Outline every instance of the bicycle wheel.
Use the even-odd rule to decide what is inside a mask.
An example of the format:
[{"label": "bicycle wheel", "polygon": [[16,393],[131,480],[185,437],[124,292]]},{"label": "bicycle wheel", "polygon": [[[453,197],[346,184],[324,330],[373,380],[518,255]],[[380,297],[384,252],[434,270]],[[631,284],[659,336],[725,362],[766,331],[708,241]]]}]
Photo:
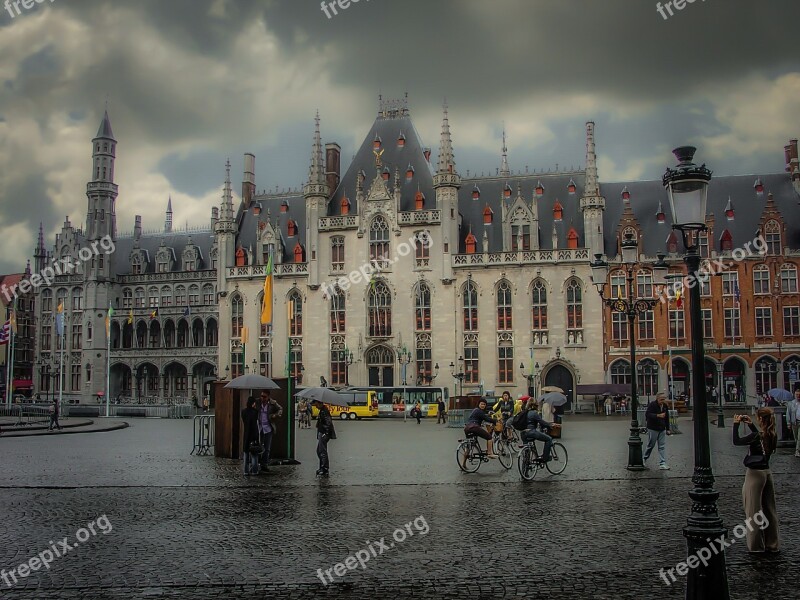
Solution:
[{"label": "bicycle wheel", "polygon": [[530,447],[526,445],[521,451],[518,457],[518,469],[523,480],[530,481],[534,479],[538,470],[537,466],[533,464],[533,455]]},{"label": "bicycle wheel", "polygon": [[568,454],[566,449],[562,443],[558,442],[554,442],[551,451],[551,460],[546,463],[546,467],[549,472],[554,475],[561,474],[566,468],[568,461]]},{"label": "bicycle wheel", "polygon": [[500,464],[507,470],[512,469],[514,456],[510,444],[504,440],[500,440],[496,447]]},{"label": "bicycle wheel", "polygon": [[472,456],[473,444],[469,441],[464,441],[459,446],[457,450],[457,462],[460,469],[464,472],[471,473],[477,471],[480,466],[481,462],[480,458],[476,458]]}]

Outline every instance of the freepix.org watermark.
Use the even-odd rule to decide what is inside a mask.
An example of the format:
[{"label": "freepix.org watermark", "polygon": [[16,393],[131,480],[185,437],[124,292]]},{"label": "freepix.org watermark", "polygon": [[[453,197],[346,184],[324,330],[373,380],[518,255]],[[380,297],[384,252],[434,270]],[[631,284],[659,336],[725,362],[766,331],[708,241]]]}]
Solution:
[{"label": "freepix.org watermark", "polygon": [[430,529],[425,517],[421,515],[415,519],[396,529],[392,535],[394,542],[387,542],[385,536],[375,542],[365,541],[366,548],[360,549],[353,555],[348,556],[345,560],[323,571],[320,567],[317,571],[317,575],[325,586],[334,582],[334,576],[341,578],[349,571],[361,567],[364,571],[368,562],[372,559],[395,547],[395,543],[401,543],[413,536],[415,531],[422,536],[426,535]]},{"label": "freepix.org watermark", "polygon": [[711,277],[733,268],[735,264],[755,255],[765,256],[768,248],[766,241],[761,235],[746,243],[741,247],[731,251],[732,262],[724,259],[727,257],[719,257],[703,261],[697,273],[687,275],[661,289],[657,295],[662,304],[667,304],[678,296],[679,291],[683,296],[686,290],[694,287],[699,284],[707,284]]},{"label": "freepix.org watermark", "polygon": [[[692,4],[699,0],[670,0],[663,5],[663,7],[661,2],[657,2],[656,9],[663,18],[665,20],[674,15],[673,8],[677,11],[682,11],[688,4]],[[707,0],[701,0],[704,2]]]},{"label": "freepix.org watermark", "polygon": [[[56,276],[73,273],[78,263],[70,255],[53,261],[51,265],[43,268],[41,272],[31,275],[30,279],[23,279],[19,283],[9,287],[4,284],[0,287],[0,292],[6,299],[8,303],[19,294],[25,294],[43,285],[49,286]],[[78,261],[86,263],[101,254],[108,255],[115,251],[115,243],[109,235],[94,241],[88,246],[82,247],[78,252]]]},{"label": "freepix.org watermark", "polygon": [[410,255],[420,245],[424,248],[431,248],[432,240],[429,230],[414,233],[408,240],[398,244],[394,252],[395,258],[388,260],[384,258],[373,259],[359,268],[345,275],[330,283],[321,283],[324,298],[331,298],[336,294],[337,290],[346,291],[352,286],[362,282],[369,283],[373,274],[378,273],[387,267],[398,262],[400,258]]},{"label": "freepix.org watermark", "polygon": [[[12,19],[16,16],[21,14],[20,4],[25,11],[30,10],[37,4],[43,3],[48,0],[5,0],[4,7],[11,17]],[[55,0],[49,0],[51,4]]]},{"label": "freepix.org watermark", "polygon": [[70,539],[65,537],[57,543],[50,541],[50,546],[11,570],[0,569],[0,578],[9,588],[16,584],[19,580],[27,577],[33,572],[40,570],[41,568],[50,569],[50,564],[57,558],[62,558],[68,553],[98,534],[98,532],[104,535],[112,531],[113,528],[105,513],[75,532],[75,541],[70,544]]},{"label": "freepix.org watermark", "polygon": [[[321,2],[321,9],[329,20],[334,16],[338,15],[337,6],[338,9],[345,10],[351,6],[351,4],[356,4],[361,0],[340,0],[324,1]],[[364,1],[369,2],[369,0]]]},{"label": "freepix.org watermark", "polygon": [[762,530],[766,529],[769,525],[769,521],[762,510],[746,520],[744,524],[737,525],[733,530],[734,538],[726,540],[724,534],[716,539],[707,539],[709,545],[700,549],[694,554],[688,557],[686,561],[678,563],[674,568],[668,569],[660,568],[659,575],[668,587],[677,581],[675,573],[682,577],[687,575],[690,569],[696,568],[702,563],[704,567],[708,565],[709,560],[712,556],[722,553],[739,539],[744,538],[748,531],[755,531],[753,523]]}]

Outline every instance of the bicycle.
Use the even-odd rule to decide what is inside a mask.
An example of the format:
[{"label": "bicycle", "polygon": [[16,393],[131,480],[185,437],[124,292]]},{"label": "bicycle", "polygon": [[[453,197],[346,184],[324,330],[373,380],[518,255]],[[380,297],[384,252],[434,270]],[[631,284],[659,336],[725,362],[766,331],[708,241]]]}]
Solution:
[{"label": "bicycle", "polygon": [[538,470],[546,468],[552,475],[557,475],[563,473],[566,468],[568,460],[568,454],[566,449],[562,443],[558,441],[553,441],[551,449],[551,460],[545,464],[541,459],[534,440],[524,445],[518,457],[518,468],[521,476],[524,480],[529,481],[533,480],[537,474]]},{"label": "bicycle", "polygon": [[[466,440],[459,440],[460,443],[457,449],[457,462],[460,469],[464,472],[469,473],[473,473],[477,471],[482,463],[490,460],[486,452],[482,450],[475,433],[470,433],[466,435]],[[513,464],[513,453],[509,443],[505,440],[501,440],[499,445],[496,449],[498,460],[505,470],[509,470]]]}]

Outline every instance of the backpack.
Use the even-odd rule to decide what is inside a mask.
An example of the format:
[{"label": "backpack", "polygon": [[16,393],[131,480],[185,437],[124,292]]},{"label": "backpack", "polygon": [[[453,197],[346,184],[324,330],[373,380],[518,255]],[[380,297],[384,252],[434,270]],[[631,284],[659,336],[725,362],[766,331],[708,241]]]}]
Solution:
[{"label": "backpack", "polygon": [[527,420],[528,410],[521,410],[518,414],[513,417],[511,421],[511,424],[513,428],[519,431],[523,431],[527,429],[528,418]]}]

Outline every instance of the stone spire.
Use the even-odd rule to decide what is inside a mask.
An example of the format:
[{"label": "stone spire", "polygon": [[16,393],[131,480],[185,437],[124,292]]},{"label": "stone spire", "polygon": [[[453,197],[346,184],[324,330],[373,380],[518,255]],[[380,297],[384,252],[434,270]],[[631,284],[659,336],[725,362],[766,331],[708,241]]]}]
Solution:
[{"label": "stone spire", "polygon": [[165,226],[164,231],[168,233],[172,232],[173,216],[173,212],[171,202],[171,195],[168,200],[168,205],[166,211],[165,222]]},{"label": "stone spire", "polygon": [[229,158],[226,162],[226,177],[224,187],[224,191],[220,214],[220,221],[233,221],[233,202],[231,182],[230,176],[231,166]]},{"label": "stone spire", "polygon": [[320,132],[320,119],[318,111],[315,118],[315,127],[314,140],[312,146],[312,153],[309,174],[309,178],[308,182],[312,184],[326,183],[325,174],[325,166],[323,160],[323,151]]},{"label": "stone spire", "polygon": [[506,133],[503,128],[502,139],[502,159],[499,174],[502,177],[509,177],[511,173],[509,167],[507,157]]},{"label": "stone spire", "polygon": [[599,196],[598,174],[595,148],[594,131],[594,123],[589,121],[586,125],[586,169],[585,192],[585,196]]},{"label": "stone spire", "polygon": [[443,106],[443,115],[441,136],[438,161],[437,174],[451,173],[455,173],[455,164],[448,118],[448,110],[446,101]]}]

